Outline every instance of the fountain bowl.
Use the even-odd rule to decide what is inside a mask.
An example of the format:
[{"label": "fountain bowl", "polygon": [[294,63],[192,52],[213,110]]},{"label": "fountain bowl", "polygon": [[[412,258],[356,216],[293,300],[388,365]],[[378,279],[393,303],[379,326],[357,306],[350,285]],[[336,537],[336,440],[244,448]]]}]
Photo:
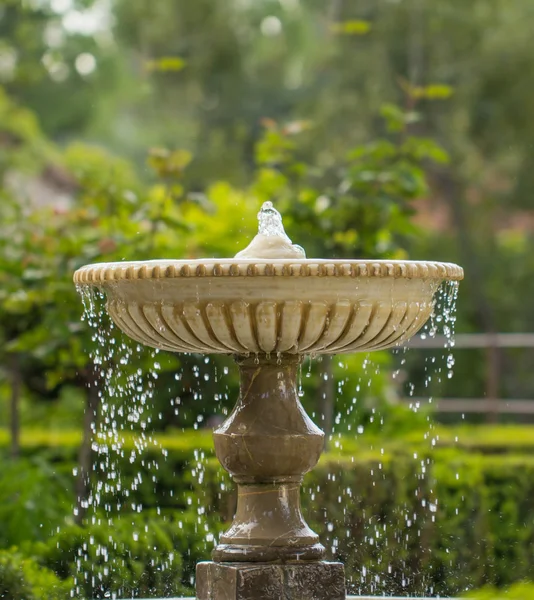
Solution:
[{"label": "fountain bowl", "polygon": [[432,313],[435,293],[443,281],[456,281],[463,278],[463,269],[455,264],[425,261],[278,259],[234,258],[230,259],[174,260],[104,263],[85,266],[75,273],[74,280],[79,287],[96,286],[106,293],[107,309],[117,326],[130,337],[145,345],[174,352],[231,354],[235,355],[330,354],[383,349],[403,344],[422,327]]}]

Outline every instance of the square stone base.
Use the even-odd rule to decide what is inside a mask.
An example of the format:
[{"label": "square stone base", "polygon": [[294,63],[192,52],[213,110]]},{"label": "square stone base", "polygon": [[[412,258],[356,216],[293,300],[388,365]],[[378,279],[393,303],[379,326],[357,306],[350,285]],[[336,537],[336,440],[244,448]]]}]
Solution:
[{"label": "square stone base", "polygon": [[196,596],[197,600],[345,600],[346,596],[345,585],[344,568],[341,563],[322,562],[297,564],[227,563],[202,562],[197,564],[196,577],[197,587]]}]

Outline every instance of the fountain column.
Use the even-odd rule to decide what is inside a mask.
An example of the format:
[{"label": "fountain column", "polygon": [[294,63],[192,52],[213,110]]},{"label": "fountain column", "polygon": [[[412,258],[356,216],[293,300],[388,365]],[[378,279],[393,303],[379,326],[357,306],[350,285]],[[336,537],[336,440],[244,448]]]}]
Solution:
[{"label": "fountain column", "polygon": [[197,567],[197,599],[202,600],[271,600],[281,598],[289,600],[341,600],[346,597],[343,564],[322,562],[325,551],[317,536],[306,524],[300,510],[300,487],[304,474],[316,465],[323,447],[324,434],[308,417],[299,400],[296,385],[296,372],[300,357],[295,355],[283,355],[278,357],[237,358],[241,376],[240,395],[235,408],[223,425],[213,433],[217,458],[237,484],[237,509],[233,523],[213,552],[213,562],[200,563]]}]

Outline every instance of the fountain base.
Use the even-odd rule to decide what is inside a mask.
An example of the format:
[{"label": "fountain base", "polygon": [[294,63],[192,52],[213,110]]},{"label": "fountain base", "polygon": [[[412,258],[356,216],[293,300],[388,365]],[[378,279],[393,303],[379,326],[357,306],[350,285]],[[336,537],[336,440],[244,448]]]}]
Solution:
[{"label": "fountain base", "polygon": [[346,600],[344,568],[341,563],[323,562],[277,564],[259,563],[226,563],[202,562],[197,565],[196,600]]}]

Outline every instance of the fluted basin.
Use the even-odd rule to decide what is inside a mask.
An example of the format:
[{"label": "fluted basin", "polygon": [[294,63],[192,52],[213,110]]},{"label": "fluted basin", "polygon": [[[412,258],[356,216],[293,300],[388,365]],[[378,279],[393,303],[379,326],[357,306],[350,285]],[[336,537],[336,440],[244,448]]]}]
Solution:
[{"label": "fluted basin", "polygon": [[303,260],[296,262],[282,259],[266,261],[233,260],[177,261],[153,261],[91,265],[78,270],[74,280],[81,285],[94,284],[106,290],[108,302],[107,308],[115,323],[129,336],[145,345],[177,352],[218,353],[245,355],[253,353],[324,354],[373,350],[390,347],[405,341],[420,329],[432,311],[434,294],[442,281],[462,279],[463,272],[460,267],[449,263],[402,261],[331,261]]}]

